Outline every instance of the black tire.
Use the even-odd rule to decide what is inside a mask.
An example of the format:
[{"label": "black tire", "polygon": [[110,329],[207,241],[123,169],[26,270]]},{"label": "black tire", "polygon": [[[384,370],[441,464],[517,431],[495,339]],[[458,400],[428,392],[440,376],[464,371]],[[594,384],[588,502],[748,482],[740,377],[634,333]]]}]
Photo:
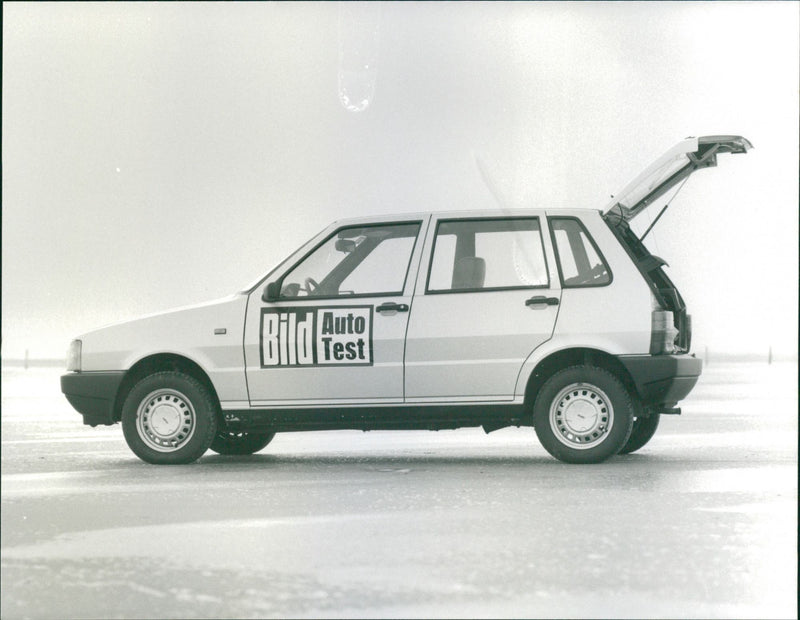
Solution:
[{"label": "black tire", "polygon": [[123,404],[122,415],[123,432],[129,447],[143,461],[154,464],[186,464],[194,462],[206,452],[216,434],[217,426],[217,405],[209,392],[199,381],[188,375],[175,371],[166,371],[152,374],[140,380],[129,392]]},{"label": "black tire", "polygon": [[617,454],[628,441],[634,420],[634,408],[630,394],[619,379],[612,373],[604,369],[589,365],[579,365],[562,369],[550,377],[541,388],[534,403],[533,424],[538,437],[544,448],[557,459],[569,463],[599,463]]},{"label": "black tire", "polygon": [[211,450],[223,455],[248,455],[253,454],[261,450],[269,444],[275,436],[275,432],[261,433],[256,433],[244,431],[240,432],[233,432],[222,430],[218,430],[210,446]]},{"label": "black tire", "polygon": [[654,413],[647,417],[641,416],[636,416],[630,436],[624,447],[620,450],[619,454],[628,454],[638,450],[647,444],[654,435],[659,424],[660,414]]}]

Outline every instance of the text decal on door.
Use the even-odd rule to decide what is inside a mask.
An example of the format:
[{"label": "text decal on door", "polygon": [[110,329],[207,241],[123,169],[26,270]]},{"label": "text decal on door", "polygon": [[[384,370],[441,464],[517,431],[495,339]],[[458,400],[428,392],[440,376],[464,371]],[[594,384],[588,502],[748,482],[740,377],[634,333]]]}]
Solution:
[{"label": "text decal on door", "polygon": [[373,306],[308,307],[262,308],[260,330],[260,359],[262,368],[275,367],[366,366],[373,365],[372,324]]}]

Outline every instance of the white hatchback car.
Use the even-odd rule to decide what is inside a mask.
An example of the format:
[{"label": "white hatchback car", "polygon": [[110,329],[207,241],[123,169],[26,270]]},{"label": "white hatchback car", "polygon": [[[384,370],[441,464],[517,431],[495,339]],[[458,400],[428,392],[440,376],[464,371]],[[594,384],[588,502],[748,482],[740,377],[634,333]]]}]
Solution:
[{"label": "white hatchback car", "polygon": [[701,361],[690,354],[691,324],[683,299],[664,271],[664,261],[650,253],[628,225],[631,219],[694,171],[715,165],[719,153],[745,153],[752,145],[739,135],[684,139],[612,199],[605,211],[550,209],[425,213],[334,222],[251,287],[226,299],[128,321],[84,334],[71,344],[61,391],[89,425],[122,423],[125,438],[135,454],[148,463],[190,463],[209,449],[224,454],[251,454],[265,447],[277,432],[335,429],[444,429],[481,425],[487,432],[507,426],[533,426],[543,446],[558,460],[590,464],[643,447],[655,433],[660,414],[681,412],[675,405],[691,391],[701,373]]}]

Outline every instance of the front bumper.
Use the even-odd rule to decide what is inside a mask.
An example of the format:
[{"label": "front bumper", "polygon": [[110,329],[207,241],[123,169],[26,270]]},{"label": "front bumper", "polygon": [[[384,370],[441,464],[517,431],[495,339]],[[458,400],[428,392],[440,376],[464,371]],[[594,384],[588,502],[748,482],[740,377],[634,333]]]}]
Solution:
[{"label": "front bumper", "polygon": [[83,423],[92,426],[101,425],[110,425],[115,423],[114,406],[117,393],[124,376],[123,370],[115,372],[73,372],[60,376],[61,389],[70,403],[83,417]]},{"label": "front bumper", "polygon": [[693,356],[685,355],[651,355],[619,356],[619,360],[629,372],[635,384],[638,393],[644,405],[671,407],[688,395],[696,384],[702,371],[702,360],[698,359]]}]

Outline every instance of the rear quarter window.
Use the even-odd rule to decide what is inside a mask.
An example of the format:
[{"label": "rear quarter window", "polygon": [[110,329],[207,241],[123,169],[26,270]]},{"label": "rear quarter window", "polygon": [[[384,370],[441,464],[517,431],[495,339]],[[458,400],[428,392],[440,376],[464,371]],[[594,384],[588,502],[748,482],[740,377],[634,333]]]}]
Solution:
[{"label": "rear quarter window", "polygon": [[578,218],[549,218],[549,219],[553,244],[556,251],[558,269],[561,280],[562,287],[567,288],[604,286],[610,284],[612,277],[611,272],[597,245]]}]

